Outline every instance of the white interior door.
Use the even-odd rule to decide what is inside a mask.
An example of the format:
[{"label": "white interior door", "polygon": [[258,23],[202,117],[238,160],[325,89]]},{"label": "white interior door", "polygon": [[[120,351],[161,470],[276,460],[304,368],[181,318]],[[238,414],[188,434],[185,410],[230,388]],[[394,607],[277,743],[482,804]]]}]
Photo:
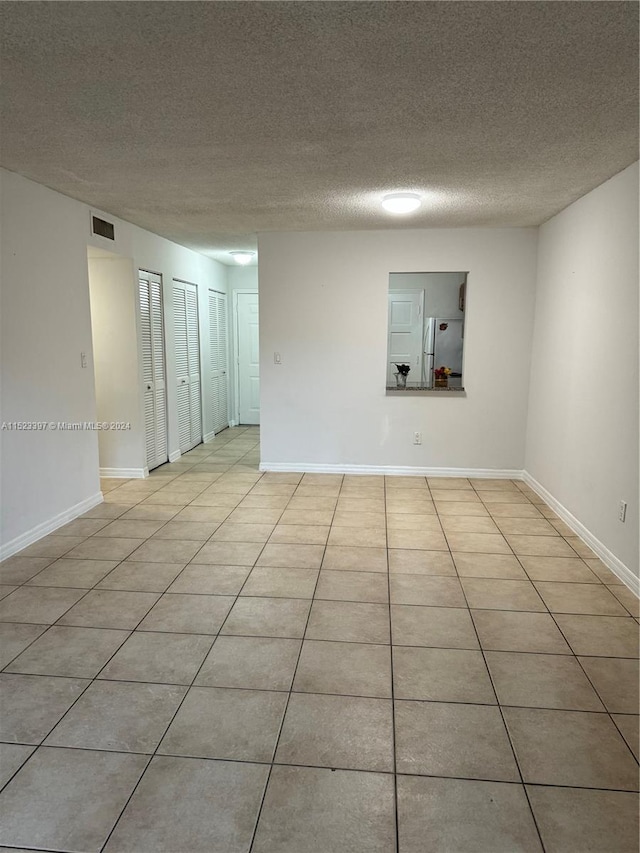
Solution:
[{"label": "white interior door", "polygon": [[165,355],[162,286],[162,276],[139,270],[139,293],[142,346],[143,392],[147,468],[150,470],[168,461],[167,438],[167,413],[165,367]]},{"label": "white interior door", "polygon": [[260,424],[260,381],[259,358],[259,316],[258,293],[237,293],[238,384],[239,406],[239,419],[241,424]]},{"label": "white interior door", "polygon": [[178,414],[179,447],[181,452],[185,452],[202,442],[202,422],[199,344],[197,290],[195,285],[174,280],[173,285],[174,328]]},{"label": "white interior door", "polygon": [[420,384],[423,342],[423,313],[424,291],[393,292],[389,292],[387,385],[391,386],[395,385],[396,364],[409,364],[410,370],[406,384]]},{"label": "white interior door", "polygon": [[214,290],[209,290],[210,367],[211,371],[211,410],[210,414],[212,428],[215,434],[228,426],[228,352],[227,329],[227,298],[225,294]]}]

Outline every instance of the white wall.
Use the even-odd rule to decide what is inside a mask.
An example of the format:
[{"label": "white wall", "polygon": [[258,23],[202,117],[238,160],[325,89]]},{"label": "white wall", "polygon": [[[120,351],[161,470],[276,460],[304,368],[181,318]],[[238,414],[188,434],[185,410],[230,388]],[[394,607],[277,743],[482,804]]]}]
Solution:
[{"label": "white wall", "polygon": [[89,258],[89,279],[97,419],[101,422],[125,422],[131,425],[130,430],[103,430],[98,433],[100,469],[137,469],[141,476],[145,466],[144,423],[141,416],[141,393],[139,347],[136,319],[137,273],[131,260],[113,255],[109,257]]},{"label": "white wall", "polygon": [[[202,306],[206,304],[206,288],[226,289],[226,266],[109,215],[102,215],[116,226],[116,243],[89,234],[90,208],[5,170],[1,171],[2,191],[2,421],[96,421],[96,408],[87,258],[87,245],[108,250],[130,260],[134,270],[141,268],[162,274],[164,281],[170,451],[178,448],[174,375],[173,320],[171,308],[171,282],[177,278],[198,283]],[[0,433],[2,470],[2,525],[0,537],[4,554],[12,553],[99,500],[98,433],[91,431],[25,433],[4,431]],[[209,364],[208,313],[201,309],[202,362]],[[205,432],[207,428],[208,383],[203,381]],[[81,369],[80,352],[87,353],[87,369]]]},{"label": "white wall", "polygon": [[[523,465],[536,263],[536,229],[445,229],[437,230],[264,234],[259,237],[260,279],[262,462],[267,467],[284,463],[476,469],[521,469]],[[385,396],[388,273],[425,271],[468,271],[464,366],[466,396],[450,393],[433,396]],[[413,431],[422,431],[423,445],[413,446]],[[273,352],[281,352],[282,365],[274,365]]]},{"label": "white wall", "polygon": [[[638,163],[634,165],[583,197],[541,227],[539,239],[538,277],[525,469],[634,574],[638,573]],[[618,503],[622,499],[628,501],[627,523],[618,521]]]}]

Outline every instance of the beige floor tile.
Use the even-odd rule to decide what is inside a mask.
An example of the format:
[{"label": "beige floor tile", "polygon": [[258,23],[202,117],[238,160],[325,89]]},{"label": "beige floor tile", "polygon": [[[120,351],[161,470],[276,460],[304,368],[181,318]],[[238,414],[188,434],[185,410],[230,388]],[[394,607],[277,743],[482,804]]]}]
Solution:
[{"label": "beige floor tile", "polygon": [[6,671],[28,674],[53,675],[80,678],[90,678],[94,677],[128,637],[129,631],[117,630],[53,626],[14,659]]},{"label": "beige floor tile", "polygon": [[249,849],[268,774],[268,766],[246,763],[157,756],[153,760],[125,810],[105,849],[105,853],[168,851],[206,851],[210,853],[228,853]]},{"label": "beige floor tile", "polygon": [[303,480],[301,484],[296,489],[294,494],[298,497],[316,498],[319,497],[338,497],[340,490],[340,485],[315,485],[309,486],[305,485]]},{"label": "beige floor tile", "polygon": [[287,495],[275,494],[265,494],[254,490],[245,496],[238,506],[241,509],[266,509],[283,511],[289,502],[289,498]]},{"label": "beige floor tile", "polygon": [[264,548],[257,562],[258,566],[301,568],[313,569],[320,568],[325,548],[321,545],[275,544],[268,543]]},{"label": "beige floor tile", "polygon": [[153,538],[146,541],[142,545],[129,555],[128,560],[135,562],[154,562],[185,563],[192,559],[200,550],[203,546],[203,542],[181,539],[161,539]]},{"label": "beige floor tile", "polygon": [[272,759],[288,698],[286,693],[241,689],[202,687],[193,687],[180,707],[159,747],[158,754],[169,754],[195,757],[267,762]]},{"label": "beige floor tile", "polygon": [[225,635],[260,636],[270,637],[303,638],[311,603],[309,600],[260,597],[242,597],[237,600],[225,622],[221,633]]},{"label": "beige floor tile", "polygon": [[200,542],[204,542],[211,537],[220,526],[220,522],[201,522],[177,520],[170,520],[154,534],[154,539],[168,539],[172,540],[176,539]]},{"label": "beige floor tile", "polygon": [[234,543],[210,541],[203,546],[197,553],[197,559],[193,560],[199,564],[250,566],[254,565],[264,546],[260,543]]},{"label": "beige floor tile", "polygon": [[266,472],[260,480],[260,486],[268,484],[297,485],[301,480],[303,475],[298,473],[286,472]]},{"label": "beige floor tile", "polygon": [[70,536],[77,536],[83,539],[91,536],[95,534],[103,528],[111,524],[107,519],[86,519],[78,518],[58,529],[57,533],[61,535]]},{"label": "beige floor tile", "polygon": [[104,589],[163,593],[184,568],[184,563],[151,563],[123,561],[97,585],[97,589]]},{"label": "beige floor tile", "polygon": [[322,486],[341,487],[344,478],[342,474],[337,474],[315,473],[308,472],[303,474],[301,484],[307,486]]},{"label": "beige floor tile", "polygon": [[276,762],[290,764],[389,772],[393,770],[393,721],[391,700],[345,696],[293,693],[289,702],[276,753]]},{"label": "beige floor tile", "polygon": [[638,658],[639,648],[639,632],[638,625],[631,617],[617,617],[558,614],[555,619],[576,655],[607,657],[619,657]]},{"label": "beige floor tile", "polygon": [[582,613],[596,615],[624,616],[628,615],[625,609],[606,587],[600,584],[562,583],[546,582],[535,582],[536,589],[551,612],[556,613]]},{"label": "beige floor tile", "polygon": [[370,548],[339,546],[330,546],[326,548],[322,564],[322,570],[351,571],[387,572],[387,553],[386,548]]},{"label": "beige floor tile", "polygon": [[518,580],[527,580],[527,576],[517,558],[512,555],[467,553],[453,552],[453,560],[458,574],[462,577],[471,577]]},{"label": "beige floor tile", "polygon": [[90,683],[87,679],[80,679],[1,673],[0,678],[0,739],[5,742],[31,744],[40,744],[78,698]]},{"label": "beige floor tile", "polygon": [[451,608],[408,605],[391,605],[392,641],[394,645],[471,649],[479,648],[478,639],[469,612],[466,608]]},{"label": "beige floor tile", "polygon": [[[226,508],[228,515],[236,508],[243,498],[243,495],[236,495],[225,493],[208,494],[205,492],[196,497],[192,502],[189,502],[189,508],[205,507],[206,508],[216,508],[221,511]],[[182,507],[186,506],[186,502]]]},{"label": "beige floor tile", "polygon": [[133,630],[149,611],[160,597],[158,593],[127,591],[116,591],[101,589],[90,591],[58,621],[59,625],[79,627],[106,628]]},{"label": "beige floor tile", "polygon": [[16,555],[9,558],[0,563],[0,580],[6,584],[21,584],[29,580],[55,561],[54,557],[41,558],[33,557],[21,557]]},{"label": "beige floor tile", "polygon": [[319,572],[315,569],[279,568],[255,566],[242,589],[240,594],[244,596],[295,598],[313,599]]},{"label": "beige floor tile", "polygon": [[82,514],[81,518],[100,518],[111,519],[119,517],[132,508],[131,504],[124,501],[121,503],[103,503],[98,505],[87,512]]},{"label": "beige floor tile", "polygon": [[406,604],[457,607],[464,607],[466,603],[459,580],[453,577],[432,577],[428,576],[395,574],[390,576],[390,583],[391,603],[396,604]]},{"label": "beige floor tile", "polygon": [[461,581],[469,606],[478,609],[534,611],[546,612],[546,607],[537,592],[534,585],[529,581],[510,580],[472,577],[474,578],[463,577]]},{"label": "beige floor tile", "polygon": [[638,853],[638,799],[633,793],[543,786],[527,786],[528,795],[547,853],[582,853],[586,851],[610,851],[615,848],[615,853]]},{"label": "beige floor tile", "polygon": [[387,524],[389,530],[410,530],[440,532],[442,531],[442,526],[437,515],[433,510],[431,514],[421,514],[399,513],[387,512]]},{"label": "beige floor tile", "polygon": [[448,477],[427,477],[427,483],[430,489],[452,489],[456,490],[463,489],[472,489],[472,485],[468,478]]},{"label": "beige floor tile", "polygon": [[601,698],[610,713],[637,714],[640,708],[639,685],[639,667],[638,660],[625,658],[585,657],[580,657],[579,661]]},{"label": "beige floor tile", "polygon": [[278,522],[282,514],[282,509],[237,507],[228,517],[227,523],[254,525],[269,525],[272,529]]},{"label": "beige floor tile", "polygon": [[516,555],[533,556],[575,557],[575,553],[565,540],[558,536],[532,536],[512,534],[507,534],[505,538]]},{"label": "beige floor tile", "polygon": [[48,625],[39,625],[20,623],[0,623],[0,668],[3,668],[22,652],[35,640],[47,630]]},{"label": "beige floor tile", "polygon": [[30,580],[27,585],[54,587],[89,588],[93,587],[117,565],[119,561],[79,560],[62,558],[57,560]]},{"label": "beige floor tile", "polygon": [[449,551],[447,542],[442,532],[423,530],[388,530],[388,547],[392,548],[407,549],[418,549],[440,551]]},{"label": "beige floor tile", "polygon": [[507,707],[503,711],[525,783],[638,791],[638,772],[637,765],[622,738],[607,714],[585,712],[515,708]]},{"label": "beige floor tile", "polygon": [[101,849],[144,770],[148,760],[148,756],[67,749],[48,748],[38,750],[13,779],[3,793],[3,820],[0,829],[0,843],[14,847],[27,845],[48,849],[80,850],[95,853]]},{"label": "beige floor tile", "polygon": [[623,585],[623,582],[608,568],[604,565],[600,559],[596,558],[590,559],[588,558],[583,560],[585,563],[598,578],[602,582],[608,585]]},{"label": "beige floor tile", "polygon": [[431,494],[436,504],[447,502],[462,503],[480,503],[480,499],[474,489],[453,489],[431,488]]},{"label": "beige floor tile", "polygon": [[332,526],[327,543],[332,546],[371,547],[378,547],[385,548],[387,545],[387,534],[385,528],[370,528],[340,527]]},{"label": "beige floor tile", "polygon": [[471,610],[482,648],[486,650],[495,650],[529,652],[552,654],[570,654],[571,650],[552,617],[546,613],[513,611]]},{"label": "beige floor tile", "polygon": [[253,847],[253,853],[298,853],[315,851],[325,853],[388,853],[395,848],[395,829],[393,777],[389,774],[335,770],[306,767],[291,767],[275,766],[271,775]]},{"label": "beige floor tile", "polygon": [[387,496],[386,503],[386,512],[392,514],[418,514],[435,515],[436,509],[435,504],[427,498],[413,499],[404,499],[391,496]]},{"label": "beige floor tile", "polygon": [[25,557],[60,557],[69,553],[74,547],[79,546],[82,542],[86,540],[86,536],[65,536],[54,534],[50,534],[37,542],[20,551],[19,555]]},{"label": "beige floor tile", "polygon": [[526,504],[530,503],[529,498],[519,490],[515,489],[489,489],[477,490],[478,496],[486,506],[496,503],[505,504],[505,503],[518,504]]},{"label": "beige floor tile", "polygon": [[598,584],[600,582],[598,578],[586,565],[582,560],[576,557],[547,557],[521,556],[520,561],[530,579],[534,581],[552,581],[583,584],[588,583]]},{"label": "beige floor tile", "polygon": [[[264,484],[261,480],[251,491],[243,501],[243,505],[248,506],[278,508],[282,507],[283,503],[286,504],[297,488],[294,484],[283,484],[270,483]],[[251,498],[258,500],[261,498],[273,499],[266,503],[258,502],[254,502]]]},{"label": "beige floor tile", "polygon": [[630,615],[636,617],[640,617],[640,601],[632,591],[626,587],[621,585],[613,585],[609,587],[610,592],[620,601]]},{"label": "beige floor tile", "polygon": [[[457,516],[473,516],[477,517],[482,516],[489,517],[489,513],[484,505],[479,501],[476,503],[472,502],[443,500],[437,499],[435,505],[437,512],[440,517]],[[442,489],[439,494],[443,493]]]},{"label": "beige floor tile", "polygon": [[519,775],[499,708],[483,705],[396,700],[395,717],[397,772],[401,773],[502,781],[519,781]]},{"label": "beige floor tile", "polygon": [[325,545],[329,534],[329,526],[315,524],[309,525],[279,524],[273,530],[269,539],[270,544],[298,544]]},{"label": "beige floor tile", "polygon": [[271,535],[274,528],[273,524],[236,523],[230,520],[225,522],[214,531],[210,543],[225,542],[256,543],[265,544]]},{"label": "beige floor tile", "polygon": [[596,556],[592,549],[578,537],[574,535],[566,537],[566,541],[580,557],[587,559],[591,559]]},{"label": "beige floor tile", "polygon": [[456,573],[451,555],[442,551],[434,551],[403,549],[389,549],[388,556],[390,573],[451,576],[455,577]]},{"label": "beige floor tile", "polygon": [[[151,505],[174,506],[179,510],[191,502],[192,497],[181,492],[178,493],[156,492],[149,495],[141,501],[141,505],[149,506]],[[194,499],[199,500],[204,499],[201,494]]]},{"label": "beige floor tile", "polygon": [[[340,512],[369,512],[380,513],[385,511],[385,503],[384,498],[341,497],[338,500],[337,505],[333,507]],[[295,497],[290,504],[290,508],[294,508],[294,502],[298,501]],[[309,507],[312,508],[321,509],[325,507]]]},{"label": "beige floor tile", "polygon": [[612,717],[628,746],[634,754],[636,761],[640,761],[640,718],[637,714],[633,715],[628,715],[614,714]]},{"label": "beige floor tile", "polygon": [[18,588],[18,587],[12,585],[8,585],[0,584],[0,600],[1,600],[10,594]]},{"label": "beige floor tile", "polygon": [[203,522],[214,522],[221,523],[226,519],[232,510],[228,507],[202,506],[191,505],[180,510],[174,517],[176,521]]},{"label": "beige floor tile", "polygon": [[538,708],[591,711],[603,711],[604,707],[574,656],[486,651],[486,658],[500,704]]},{"label": "beige floor tile", "polygon": [[416,490],[425,490],[427,487],[427,481],[425,477],[421,476],[394,476],[393,475],[385,477],[385,485],[388,490],[402,490],[407,489]]},{"label": "beige floor tile", "polygon": [[385,604],[317,600],[313,602],[305,637],[310,639],[381,644],[388,644],[390,640],[389,607]]},{"label": "beige floor tile", "polygon": [[162,631],[186,634],[216,634],[220,629],[234,602],[234,596],[182,594],[165,593],[137,627],[141,631]]},{"label": "beige floor tile", "polygon": [[202,565],[191,563],[176,578],[169,588],[169,592],[177,593],[213,595],[237,595],[240,591],[251,570],[250,567],[214,565]]},{"label": "beige floor tile", "polygon": [[338,694],[384,698],[391,698],[391,667],[390,646],[383,645],[305,640],[296,673],[293,689],[298,692]]},{"label": "beige floor tile", "polygon": [[349,572],[323,570],[320,575],[315,595],[317,599],[384,603],[389,601],[388,579],[386,575],[381,573]]},{"label": "beige floor tile", "polygon": [[173,685],[101,681],[94,681],[46,739],[45,745],[125,752],[150,753],[155,750],[185,694],[187,688]]},{"label": "beige floor tile", "polygon": [[0,622],[15,622],[39,624],[53,624],[69,609],[86,594],[86,589],[74,589],[51,587],[22,586],[0,601]]},{"label": "beige floor tile", "polygon": [[287,507],[288,510],[303,511],[314,511],[329,512],[333,513],[338,502],[338,498],[334,497],[299,497],[294,495],[291,499]]},{"label": "beige floor tile", "polygon": [[500,530],[504,534],[537,535],[549,536],[560,535],[556,529],[544,518],[518,518],[511,517],[498,519],[497,524]]},{"label": "beige floor tile", "polygon": [[213,638],[209,636],[190,634],[134,632],[100,673],[100,679],[123,681],[136,681],[186,685],[190,684],[211,647]]},{"label": "beige floor tile", "polygon": [[530,503],[492,503],[487,505],[491,515],[495,520],[507,518],[517,518],[542,519],[544,517],[539,508]]},{"label": "beige floor tile", "polygon": [[116,560],[122,560],[128,557],[144,543],[144,539],[136,538],[92,537],[70,551],[66,556],[73,559]]},{"label": "beige floor tile", "polygon": [[330,526],[334,515],[333,509],[329,510],[311,510],[287,508],[283,513],[278,523],[279,526],[284,525],[313,525]]},{"label": "beige floor tile", "polygon": [[457,779],[445,779],[398,776],[398,816],[400,849],[405,853],[424,853],[426,838],[434,851],[477,851],[481,853],[541,853],[542,849],[523,787],[517,784]]},{"label": "beige floor tile", "polygon": [[110,537],[138,539],[145,539],[151,536],[167,523],[163,521],[149,520],[116,519],[105,526],[95,535],[98,537]]},{"label": "beige floor tile", "polygon": [[195,681],[199,686],[241,688],[287,691],[291,688],[301,646],[301,640],[257,637],[229,636],[218,636]]},{"label": "beige floor tile", "polygon": [[408,699],[451,702],[498,704],[481,651],[454,649],[406,647],[400,646],[393,649],[393,665],[394,695],[396,699]]},{"label": "beige floor tile", "polygon": [[452,551],[472,553],[507,554],[511,554],[511,549],[502,535],[498,534],[472,533],[447,533],[447,542]]},{"label": "beige floor tile", "polygon": [[500,530],[496,524],[490,517],[484,516],[473,516],[456,515],[452,516],[444,516],[442,520],[442,527],[446,535],[453,534],[464,533],[499,534]]}]

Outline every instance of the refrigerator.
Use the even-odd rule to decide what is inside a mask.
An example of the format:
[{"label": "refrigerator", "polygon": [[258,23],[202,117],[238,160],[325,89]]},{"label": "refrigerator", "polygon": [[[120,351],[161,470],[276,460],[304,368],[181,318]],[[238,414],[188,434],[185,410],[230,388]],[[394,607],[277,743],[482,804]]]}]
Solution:
[{"label": "refrigerator", "polygon": [[423,369],[422,386],[428,388],[433,388],[434,382],[433,370],[442,366],[447,367],[451,370],[449,381],[450,387],[462,387],[463,319],[454,319],[429,317],[425,318],[423,352]]}]

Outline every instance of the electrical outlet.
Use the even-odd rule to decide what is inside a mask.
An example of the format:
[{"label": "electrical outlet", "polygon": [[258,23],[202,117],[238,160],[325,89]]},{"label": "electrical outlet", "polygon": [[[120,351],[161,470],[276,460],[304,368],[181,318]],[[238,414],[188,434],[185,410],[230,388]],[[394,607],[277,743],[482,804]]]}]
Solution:
[{"label": "electrical outlet", "polygon": [[413,444],[416,445],[421,445],[422,443],[422,436],[421,432],[417,431],[415,432],[414,433]]},{"label": "electrical outlet", "polygon": [[618,517],[620,522],[625,522],[626,519],[627,503],[626,501],[621,500],[619,504],[619,510]]}]

